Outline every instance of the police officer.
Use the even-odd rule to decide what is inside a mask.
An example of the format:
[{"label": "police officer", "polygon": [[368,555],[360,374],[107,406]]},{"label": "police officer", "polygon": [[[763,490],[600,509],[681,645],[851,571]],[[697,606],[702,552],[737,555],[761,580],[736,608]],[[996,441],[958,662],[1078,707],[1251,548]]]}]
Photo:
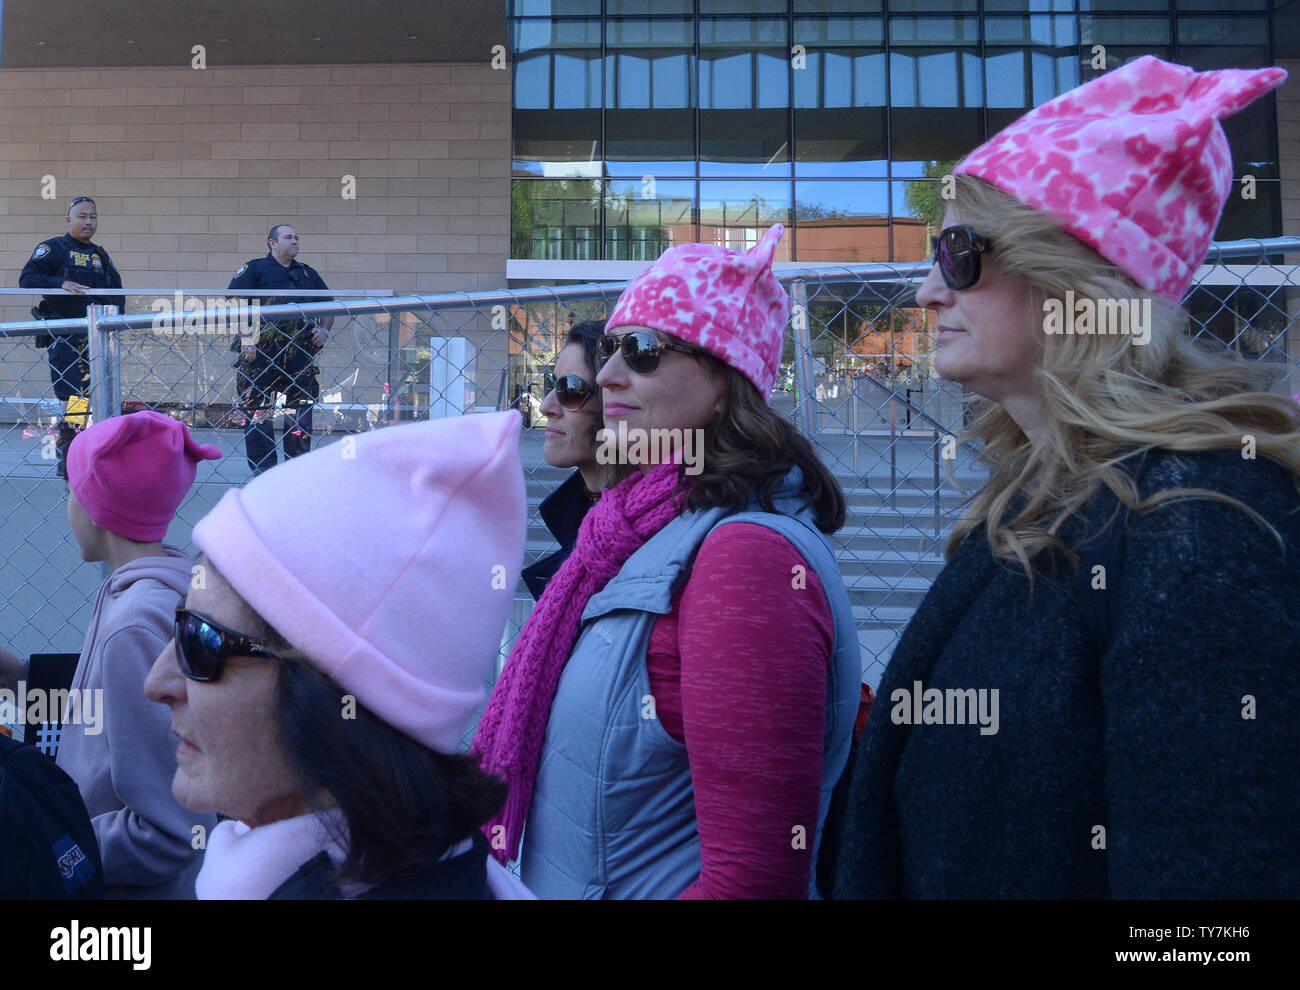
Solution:
[{"label": "police officer", "polygon": [[[314,358],[327,339],[333,324],[333,317],[317,321],[290,318],[263,322],[256,344],[243,347],[237,363],[240,410],[243,415],[247,456],[254,476],[277,464],[273,419],[277,393],[284,392],[287,419],[282,442],[286,459],[301,455],[310,449],[313,405],[319,394],[318,371]],[[239,267],[228,289],[328,289],[316,270],[296,261],[300,237],[288,224],[276,224],[268,233],[268,254]],[[259,306],[325,301],[331,297],[257,296]],[[239,351],[241,342],[236,340],[230,349]]]},{"label": "police officer", "polygon": [[[26,263],[19,278],[21,288],[60,288],[80,295],[88,289],[122,288],[121,277],[106,251],[91,240],[97,229],[97,213],[95,201],[87,196],[78,196],[71,201],[66,218],[67,234],[40,242]],[[57,446],[59,475],[65,476],[66,451],[77,430],[85,426],[85,401],[89,393],[89,371],[86,335],[57,332],[37,336],[36,345],[47,349],[51,379],[56,397],[69,406],[60,423]],[[31,311],[36,319],[84,318],[91,303],[117,306],[124,313],[125,297],[92,297],[81,295],[43,296],[42,302]]]}]

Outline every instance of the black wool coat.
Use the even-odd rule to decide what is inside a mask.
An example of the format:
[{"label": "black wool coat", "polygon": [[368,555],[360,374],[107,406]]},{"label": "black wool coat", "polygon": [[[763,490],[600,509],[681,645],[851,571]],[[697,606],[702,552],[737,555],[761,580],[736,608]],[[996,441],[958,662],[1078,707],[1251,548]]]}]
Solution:
[{"label": "black wool coat", "polygon": [[559,549],[534,564],[523,569],[522,576],[526,586],[535,599],[539,599],[546,586],[574,550],[581,523],[591,506],[586,496],[581,473],[575,470],[562,484],[539,504],[539,513],[548,529],[560,545]]},{"label": "black wool coat", "polygon": [[[1103,653],[1090,637],[1073,571],[1059,559],[1042,564],[1032,592],[1022,567],[993,558],[982,526],[968,536],[924,599],[887,666],[855,765],[833,895],[837,898],[1187,898],[1300,897],[1300,505],[1292,474],[1264,456],[1248,461],[1236,449],[1187,454],[1152,451],[1140,483],[1141,494],[1176,487],[1212,489],[1236,497],[1264,516],[1281,534],[1285,548],[1238,508],[1205,498],[1183,498],[1128,516],[1120,574],[1110,576],[1110,643]],[[924,688],[998,690],[998,732],[984,735],[977,724],[905,724],[917,681]],[[1066,542],[1077,540],[1081,527],[1072,519]]]}]

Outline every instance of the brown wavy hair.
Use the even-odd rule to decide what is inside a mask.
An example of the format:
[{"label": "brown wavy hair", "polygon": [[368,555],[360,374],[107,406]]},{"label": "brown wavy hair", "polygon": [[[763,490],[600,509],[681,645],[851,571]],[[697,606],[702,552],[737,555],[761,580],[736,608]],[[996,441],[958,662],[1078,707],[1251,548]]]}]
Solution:
[{"label": "brown wavy hair", "polygon": [[809,441],[793,425],[764,402],[755,386],[738,371],[703,351],[696,356],[709,364],[712,373],[725,379],[720,413],[705,429],[700,475],[688,477],[682,464],[680,478],[689,508],[744,507],[754,494],[765,511],[775,511],[771,497],[794,465],[801,469],[804,487],[819,529],[829,535],[843,527],[846,516],[846,504],[841,486],[817,455]]}]

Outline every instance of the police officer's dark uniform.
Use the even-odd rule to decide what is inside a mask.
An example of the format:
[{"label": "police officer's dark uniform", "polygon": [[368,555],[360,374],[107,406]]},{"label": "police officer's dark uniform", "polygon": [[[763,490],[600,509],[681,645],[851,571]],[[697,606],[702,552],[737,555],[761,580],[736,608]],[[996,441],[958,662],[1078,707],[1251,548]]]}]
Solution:
[{"label": "police officer's dark uniform", "polygon": [[[20,288],[61,288],[65,281],[72,281],[93,289],[122,289],[121,278],[107,251],[92,242],[83,242],[68,234],[40,242],[26,263],[19,278]],[[88,395],[90,374],[86,336],[59,332],[37,336],[37,347],[47,347],[51,379],[56,397],[62,402]],[[68,294],[43,297],[42,302],[31,310],[34,317],[47,320],[84,318],[90,304],[116,305],[124,313],[126,300],[121,296],[85,296]],[[59,448],[62,454],[74,433],[65,419],[60,428]]]},{"label": "police officer's dark uniform", "polygon": [[[244,421],[247,458],[255,475],[277,464],[274,431],[275,393],[284,392],[287,417],[283,438],[285,458],[296,457],[310,450],[313,406],[319,394],[318,371],[314,358],[319,349],[312,340],[315,320],[289,319],[262,322],[255,359],[237,361],[240,408]],[[269,251],[265,257],[251,260],[237,271],[228,289],[329,289],[315,270],[293,259],[286,268]],[[257,297],[259,306],[327,301],[330,297]],[[243,342],[236,338],[230,350],[242,350]]]}]

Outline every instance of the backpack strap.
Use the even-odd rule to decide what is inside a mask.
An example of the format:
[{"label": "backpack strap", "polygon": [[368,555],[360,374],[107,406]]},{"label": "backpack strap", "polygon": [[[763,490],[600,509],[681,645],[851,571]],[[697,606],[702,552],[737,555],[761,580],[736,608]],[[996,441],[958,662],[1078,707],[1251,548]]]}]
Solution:
[{"label": "backpack strap", "polygon": [[[1124,544],[1128,523],[1129,509],[1108,486],[1101,484],[1088,505],[1083,533],[1078,546],[1079,565],[1075,580],[1075,588],[1086,627],[1099,656],[1105,654],[1110,647],[1113,629],[1113,589],[1117,586],[1124,560]],[[1140,483],[1147,459],[1146,450],[1129,455],[1119,463],[1132,465],[1134,481]],[[1103,582],[1101,587],[1094,587],[1095,578]]]}]

